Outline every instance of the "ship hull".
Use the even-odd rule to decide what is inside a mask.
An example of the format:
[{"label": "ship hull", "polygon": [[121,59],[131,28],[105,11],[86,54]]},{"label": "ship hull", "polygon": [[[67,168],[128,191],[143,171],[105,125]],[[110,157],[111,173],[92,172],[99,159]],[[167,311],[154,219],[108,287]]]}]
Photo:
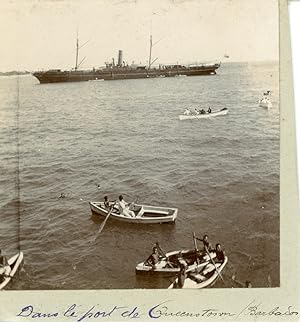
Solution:
[{"label": "ship hull", "polygon": [[94,80],[112,80],[135,79],[153,78],[162,77],[189,76],[212,75],[216,74],[216,70],[221,66],[218,63],[213,65],[194,67],[179,68],[173,69],[152,69],[148,70],[144,69],[138,70],[140,69],[121,68],[96,70],[86,71],[60,71],[60,70],[41,72],[34,72],[33,76],[37,78],[41,84],[48,83],[73,82],[87,81]]}]

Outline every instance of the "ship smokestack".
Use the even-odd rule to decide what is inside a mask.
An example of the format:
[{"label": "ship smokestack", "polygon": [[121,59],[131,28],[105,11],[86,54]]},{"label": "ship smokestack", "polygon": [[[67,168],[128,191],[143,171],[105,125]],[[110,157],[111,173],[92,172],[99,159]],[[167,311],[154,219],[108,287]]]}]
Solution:
[{"label": "ship smokestack", "polygon": [[119,50],[118,55],[118,67],[122,67],[123,57],[123,51],[121,50]]}]

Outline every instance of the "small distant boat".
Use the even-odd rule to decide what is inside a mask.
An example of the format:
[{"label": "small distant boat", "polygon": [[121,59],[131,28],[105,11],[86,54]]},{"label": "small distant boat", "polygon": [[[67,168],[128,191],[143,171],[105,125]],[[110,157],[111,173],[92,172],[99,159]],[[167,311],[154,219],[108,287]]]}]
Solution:
[{"label": "small distant boat", "polygon": [[[209,260],[209,256],[203,252],[196,251],[195,249],[187,249],[185,250],[179,250],[170,252],[165,254],[165,256],[161,257],[158,263],[152,266],[144,262],[139,263],[136,267],[136,273],[161,273],[174,274],[180,272],[180,264],[179,259],[184,260],[187,266],[189,271],[194,269],[203,267],[207,265]],[[216,256],[214,252],[209,253],[213,259]],[[198,254],[198,263],[197,261],[196,254]]]},{"label": "small distant boat", "polygon": [[[227,256],[225,256],[224,262],[220,263],[215,263],[215,266],[210,260],[203,268],[202,266],[202,270],[196,269],[191,268],[186,271],[186,277],[183,284],[182,288],[197,289],[199,289],[207,287],[212,286],[219,276],[219,275],[227,264],[228,260]],[[178,288],[178,279],[177,279],[168,287],[169,289],[174,288]],[[217,271],[216,269],[217,266]]]},{"label": "small distant boat", "polygon": [[272,104],[270,100],[265,98],[261,99],[259,102],[259,106],[262,107],[266,108],[268,109],[272,107]]},{"label": "small distant boat", "polygon": [[268,90],[267,91],[263,93],[263,97],[259,100],[259,106],[261,107],[268,108],[268,109],[272,107],[272,104],[269,97],[271,96],[271,92],[272,91]]},{"label": "small distant boat", "polygon": [[193,119],[208,118],[225,115],[228,113],[228,109],[226,108],[224,108],[220,110],[215,112],[209,112],[211,113],[206,112],[202,114],[201,113],[199,114],[194,113],[190,114],[183,114],[179,115],[179,120],[188,120]]},{"label": "small distant boat", "polygon": [[97,82],[101,81],[104,81],[104,79],[100,78],[102,79],[94,78],[96,79],[92,79],[88,81],[94,81],[92,82],[99,81]]},{"label": "small distant boat", "polygon": [[8,259],[8,265],[3,268],[3,270],[2,274],[4,274],[3,280],[1,284],[0,285],[0,290],[3,290],[5,286],[9,283],[17,271],[19,267],[23,260],[23,252],[19,252],[19,253],[15,255]]},{"label": "small distant boat", "polygon": [[[171,222],[175,222],[177,216],[178,210],[177,208],[161,207],[156,206],[142,205],[134,204],[131,210],[135,213],[135,217],[131,217],[121,214],[118,209],[114,208],[113,209],[109,217],[122,221],[131,223],[150,224],[166,223]],[[109,211],[104,205],[104,202],[90,202],[90,208],[93,213],[101,215],[105,217],[108,215]]]},{"label": "small distant boat", "polygon": [[268,108],[268,109],[272,107],[272,104],[268,97],[264,96],[266,97],[263,97],[263,98],[259,100],[259,106],[261,107]]}]

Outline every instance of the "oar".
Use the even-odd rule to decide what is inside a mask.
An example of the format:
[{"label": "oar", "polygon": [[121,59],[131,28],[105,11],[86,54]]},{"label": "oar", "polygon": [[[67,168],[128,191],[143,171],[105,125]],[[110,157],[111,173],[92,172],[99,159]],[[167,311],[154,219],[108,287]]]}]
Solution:
[{"label": "oar", "polygon": [[155,243],[156,246],[160,251],[165,258],[166,256],[166,254],[165,253],[160,246],[158,242]]},{"label": "oar", "polygon": [[217,268],[217,267],[214,261],[210,255],[210,254],[205,244],[204,245],[205,251],[206,251],[208,255],[216,270],[219,276],[225,285],[225,282],[222,276]]},{"label": "oar", "polygon": [[95,237],[94,241],[96,240],[99,235],[102,231],[106,223],[112,212],[114,205],[115,207],[116,202],[115,201],[111,208],[109,212],[108,213],[108,214],[103,222],[100,227],[96,236]]},{"label": "oar", "polygon": [[138,202],[139,198],[139,196],[137,196],[134,201],[130,203],[128,207],[130,211],[130,207]]},{"label": "oar", "polygon": [[156,242],[156,246],[160,251],[162,254],[166,259],[167,265],[168,263],[171,267],[172,268],[174,267],[172,263],[171,263],[166,255],[167,254],[163,251],[158,242]]},{"label": "oar", "polygon": [[196,259],[197,265],[201,264],[199,263],[198,252],[197,243],[196,239],[195,232],[193,232],[193,238],[195,247],[196,255]]}]

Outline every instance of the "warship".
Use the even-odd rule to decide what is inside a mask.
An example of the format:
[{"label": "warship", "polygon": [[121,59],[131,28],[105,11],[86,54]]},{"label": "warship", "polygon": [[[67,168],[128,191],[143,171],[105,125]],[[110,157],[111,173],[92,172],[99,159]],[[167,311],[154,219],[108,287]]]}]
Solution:
[{"label": "warship", "polygon": [[71,70],[51,69],[47,71],[37,71],[32,74],[38,79],[41,84],[48,83],[70,82],[87,81],[113,80],[136,79],[163,77],[197,76],[202,75],[216,75],[216,70],[220,67],[220,63],[206,64],[182,65],[178,64],[160,65],[157,67],[152,67],[157,58],[152,61],[152,36],[150,36],[150,49],[148,65],[137,65],[135,64],[129,65],[123,61],[123,51],[119,49],[117,63],[115,63],[114,57],[110,63],[106,62],[104,67],[98,69],[94,68],[90,70],[80,70],[79,68],[85,58],[79,63],[78,62],[79,43],[77,37],[76,48],[76,58],[75,67]]}]

